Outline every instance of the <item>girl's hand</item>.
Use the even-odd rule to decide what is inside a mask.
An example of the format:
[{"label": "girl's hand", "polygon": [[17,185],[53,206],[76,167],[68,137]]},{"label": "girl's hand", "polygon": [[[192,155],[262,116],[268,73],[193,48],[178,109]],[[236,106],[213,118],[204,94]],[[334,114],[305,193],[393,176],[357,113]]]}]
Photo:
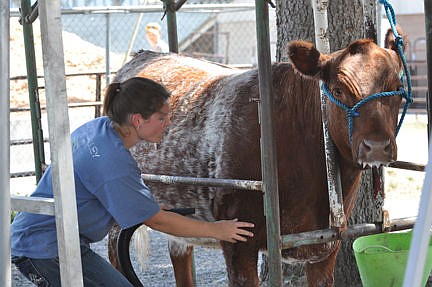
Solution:
[{"label": "girl's hand", "polygon": [[255,224],[246,222],[238,222],[238,219],[234,219],[232,220],[224,220],[213,222],[216,226],[216,231],[215,238],[219,240],[227,241],[233,243],[235,243],[239,241],[243,242],[247,242],[247,237],[253,237],[254,235],[253,233],[242,228],[253,228]]},{"label": "girl's hand", "polygon": [[253,228],[255,224],[246,222],[240,222],[236,219],[230,220],[224,220],[213,222],[198,220],[190,218],[172,212],[161,210],[153,216],[145,221],[144,223],[151,228],[156,230],[176,236],[185,237],[204,237],[217,239],[233,243],[240,241],[244,242],[247,241],[247,237],[253,237],[254,234],[243,228]]}]

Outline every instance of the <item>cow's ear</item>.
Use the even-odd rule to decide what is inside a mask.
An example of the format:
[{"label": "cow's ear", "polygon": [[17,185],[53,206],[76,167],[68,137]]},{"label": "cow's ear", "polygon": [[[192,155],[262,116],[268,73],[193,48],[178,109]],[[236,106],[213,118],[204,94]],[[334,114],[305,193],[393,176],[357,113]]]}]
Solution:
[{"label": "cow's ear", "polygon": [[[386,34],[385,37],[384,43],[384,47],[388,49],[392,49],[396,51],[397,53],[397,48],[395,44],[395,37],[391,28],[389,29],[388,29]],[[403,51],[405,51],[405,47],[406,49],[408,39],[406,35],[400,26],[396,26],[396,30],[398,34],[402,37],[404,45],[403,46]]]},{"label": "cow's ear", "polygon": [[291,41],[288,46],[288,55],[291,62],[297,71],[306,76],[313,77],[320,77],[324,67],[327,62],[330,58],[328,55],[322,54],[316,49],[312,43],[303,41]]}]

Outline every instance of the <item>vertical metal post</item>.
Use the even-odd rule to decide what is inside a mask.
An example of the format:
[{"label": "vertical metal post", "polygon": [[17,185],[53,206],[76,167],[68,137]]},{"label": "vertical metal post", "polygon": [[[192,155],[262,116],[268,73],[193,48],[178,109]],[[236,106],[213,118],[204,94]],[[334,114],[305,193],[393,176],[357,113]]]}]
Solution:
[{"label": "vertical metal post", "polygon": [[10,21],[9,17],[10,11],[10,1],[0,1],[0,286],[11,286],[11,262],[10,239],[10,212],[11,208],[10,197],[10,110],[10,103],[9,99],[10,91]]},{"label": "vertical metal post", "polygon": [[[98,102],[102,101],[101,100],[101,76],[102,75],[98,74],[96,76],[96,85],[95,89],[96,93],[95,101]],[[100,117],[101,115],[101,106],[97,105],[95,107],[95,118]]]},{"label": "vertical metal post", "polygon": [[280,218],[279,205],[277,166],[276,148],[273,115],[272,88],[272,78],[271,59],[269,29],[268,2],[265,0],[256,0],[256,21],[257,39],[258,61],[259,80],[260,102],[261,136],[261,162],[263,186],[264,198],[264,207],[266,219],[267,235],[267,243],[269,271],[269,278],[270,286],[282,286],[281,246]]},{"label": "vertical metal post", "polygon": [[28,83],[29,102],[31,115],[32,130],[33,148],[36,178],[36,182],[38,182],[42,176],[43,172],[43,166],[45,163],[44,145],[41,120],[40,104],[39,99],[37,73],[33,30],[32,23],[27,20],[27,16],[31,14],[32,9],[30,0],[21,0],[21,19],[23,28],[25,52],[26,56],[27,79]]},{"label": "vertical metal post", "polygon": [[106,19],[106,39],[105,37],[106,43],[105,42],[106,47],[105,51],[106,53],[105,57],[106,63],[106,85],[108,85],[109,84],[111,79],[110,68],[110,13],[106,13],[105,15]]},{"label": "vertical metal post", "polygon": [[[340,171],[338,163],[336,159],[336,151],[328,130],[326,111],[326,97],[320,88],[321,101],[322,117],[324,137],[325,156],[326,160],[327,178],[330,209],[330,227],[343,227],[346,223],[343,206],[342,190],[341,186]],[[317,49],[323,53],[330,53],[330,47],[328,35],[328,20],[327,15],[328,1],[318,0],[312,0],[312,4],[314,13],[315,33],[315,40]]]},{"label": "vertical metal post", "polygon": [[429,144],[428,163],[426,167],[426,173],[421,195],[418,216],[414,228],[411,243],[404,280],[403,287],[415,287],[420,286],[426,259],[426,256],[430,240],[430,230],[432,223],[432,153],[431,124],[432,112],[431,108],[432,100],[432,28],[432,5],[431,1],[424,0],[426,43],[427,59],[428,81],[427,113],[428,111],[428,134]]},{"label": "vertical metal post", "polygon": [[62,35],[62,29],[60,9],[60,0],[39,1],[39,10],[41,30],[43,59],[46,88],[47,108],[51,157],[52,177],[55,205],[55,213],[61,280],[62,286],[83,286],[81,258],[75,190],[69,123],[66,89],[64,58]]},{"label": "vertical metal post", "polygon": [[166,13],[167,20],[168,40],[169,48],[170,52],[178,53],[178,37],[177,32],[176,11],[176,4],[174,0],[164,0],[164,6]]},{"label": "vertical metal post", "polygon": [[429,150],[428,163],[426,167],[426,172],[421,195],[418,215],[414,226],[407,263],[403,287],[420,287],[423,276],[424,268],[428,251],[429,244],[431,237],[430,229],[432,224],[432,147],[430,141]]},{"label": "vertical metal post", "polygon": [[426,44],[427,58],[427,67],[428,83],[427,102],[428,124],[428,140],[432,135],[432,129],[431,125],[432,115],[432,2],[426,0],[424,1],[425,19]]}]

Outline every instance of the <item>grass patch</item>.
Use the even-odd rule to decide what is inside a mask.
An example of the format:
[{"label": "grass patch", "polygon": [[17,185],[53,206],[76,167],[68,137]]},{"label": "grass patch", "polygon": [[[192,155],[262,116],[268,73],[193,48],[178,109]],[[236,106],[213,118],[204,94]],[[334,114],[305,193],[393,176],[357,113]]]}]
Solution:
[{"label": "grass patch", "polygon": [[10,220],[11,224],[12,222],[15,217],[17,213],[17,211],[12,210],[10,214]]}]

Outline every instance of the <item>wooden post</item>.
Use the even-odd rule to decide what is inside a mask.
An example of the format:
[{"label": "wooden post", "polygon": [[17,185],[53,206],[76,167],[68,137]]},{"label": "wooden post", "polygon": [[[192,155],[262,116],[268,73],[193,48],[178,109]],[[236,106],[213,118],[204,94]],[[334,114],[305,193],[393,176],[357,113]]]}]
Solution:
[{"label": "wooden post", "polygon": [[268,259],[269,269],[269,278],[270,286],[282,286],[281,244],[280,220],[278,187],[277,164],[276,148],[273,117],[272,86],[271,56],[270,49],[268,1],[262,0],[256,0],[256,13],[258,60],[260,103],[259,108],[261,123],[261,164],[263,184],[264,200],[264,210],[266,218]]},{"label": "wooden post", "polygon": [[55,205],[55,215],[57,231],[58,250],[60,263],[60,271],[62,286],[78,287],[83,285],[80,246],[74,178],[67,101],[61,19],[60,8],[60,0],[54,1],[40,1],[39,10],[41,29],[43,59],[46,89],[47,106],[51,159],[52,176]]}]

